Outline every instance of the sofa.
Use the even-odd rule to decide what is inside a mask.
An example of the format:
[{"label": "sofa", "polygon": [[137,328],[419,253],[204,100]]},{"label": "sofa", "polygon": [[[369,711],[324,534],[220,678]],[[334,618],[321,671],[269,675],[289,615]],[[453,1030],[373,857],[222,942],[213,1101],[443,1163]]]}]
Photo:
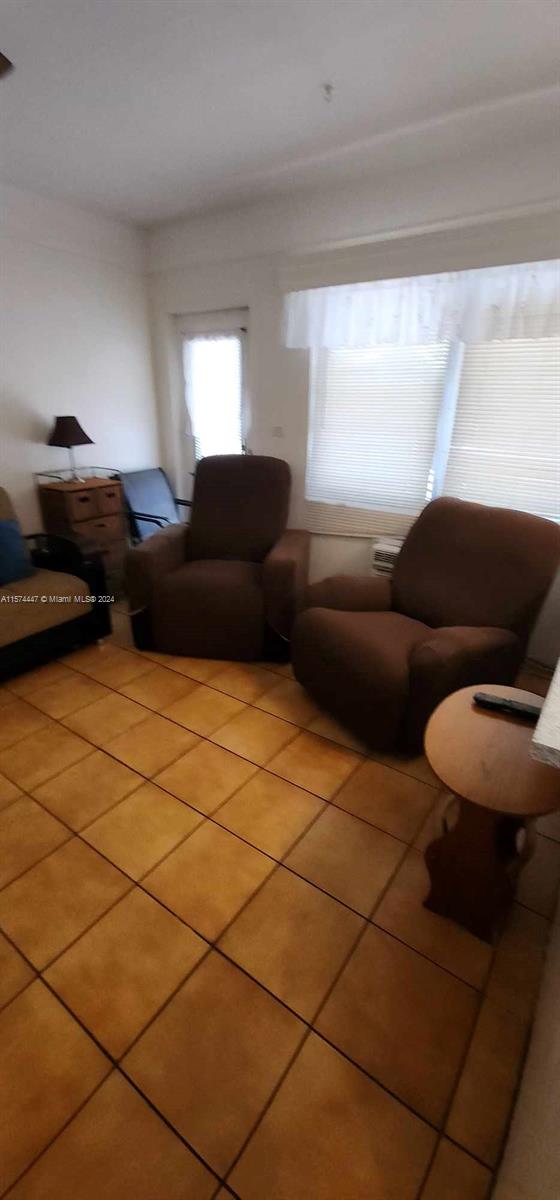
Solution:
[{"label": "sofa", "polygon": [[[97,554],[87,552],[73,542],[61,537],[39,533],[25,538],[29,547],[33,572],[20,579],[0,585],[0,681],[44,663],[73,649],[101,639],[111,632],[110,607],[105,598],[105,576],[101,560]],[[13,522],[17,520],[10,498],[4,489],[0,489],[0,521]]]}]

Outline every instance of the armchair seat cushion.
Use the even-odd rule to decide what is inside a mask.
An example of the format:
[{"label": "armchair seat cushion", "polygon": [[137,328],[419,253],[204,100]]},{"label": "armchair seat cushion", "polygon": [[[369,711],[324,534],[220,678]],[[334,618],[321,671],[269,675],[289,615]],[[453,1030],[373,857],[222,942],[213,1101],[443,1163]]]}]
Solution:
[{"label": "armchair seat cushion", "polygon": [[155,643],[159,650],[172,654],[242,660],[251,660],[259,657],[262,647],[264,623],[264,599],[262,581],[262,567],[261,563],[233,560],[202,559],[186,563],[163,576],[154,595],[153,616]]},{"label": "armchair seat cushion", "polygon": [[396,612],[345,611],[314,607],[300,615],[296,621],[292,649],[294,672],[299,682],[309,690],[318,703],[356,733],[370,746],[381,749],[394,743],[405,712],[409,688],[409,658],[414,647],[433,632],[423,623]]}]

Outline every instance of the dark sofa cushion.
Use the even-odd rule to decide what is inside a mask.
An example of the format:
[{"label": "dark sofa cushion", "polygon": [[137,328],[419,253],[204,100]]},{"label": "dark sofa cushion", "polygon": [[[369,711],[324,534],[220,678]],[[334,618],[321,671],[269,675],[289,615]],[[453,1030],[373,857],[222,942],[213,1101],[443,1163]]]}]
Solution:
[{"label": "dark sofa cushion", "polygon": [[0,520],[0,586],[26,579],[34,573],[27,545],[16,520]]}]

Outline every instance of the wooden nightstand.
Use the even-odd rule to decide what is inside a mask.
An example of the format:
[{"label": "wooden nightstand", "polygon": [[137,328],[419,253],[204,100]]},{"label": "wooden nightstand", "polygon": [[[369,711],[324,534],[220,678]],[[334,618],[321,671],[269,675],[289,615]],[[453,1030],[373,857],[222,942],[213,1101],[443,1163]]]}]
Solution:
[{"label": "wooden nightstand", "polygon": [[127,544],[127,526],[124,514],[124,502],[120,481],[92,476],[83,480],[56,480],[38,484],[40,505],[45,531],[85,542],[90,549],[96,549],[102,556],[106,574],[108,591],[118,592],[121,587],[123,562]]}]

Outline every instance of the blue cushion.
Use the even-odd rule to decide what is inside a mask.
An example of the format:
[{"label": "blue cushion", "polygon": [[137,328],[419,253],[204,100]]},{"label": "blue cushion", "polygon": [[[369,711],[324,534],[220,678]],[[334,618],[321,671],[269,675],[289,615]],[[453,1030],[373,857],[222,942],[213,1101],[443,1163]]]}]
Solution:
[{"label": "blue cushion", "polygon": [[0,520],[0,586],[26,578],[34,573],[26,541],[23,537],[16,520]]}]

